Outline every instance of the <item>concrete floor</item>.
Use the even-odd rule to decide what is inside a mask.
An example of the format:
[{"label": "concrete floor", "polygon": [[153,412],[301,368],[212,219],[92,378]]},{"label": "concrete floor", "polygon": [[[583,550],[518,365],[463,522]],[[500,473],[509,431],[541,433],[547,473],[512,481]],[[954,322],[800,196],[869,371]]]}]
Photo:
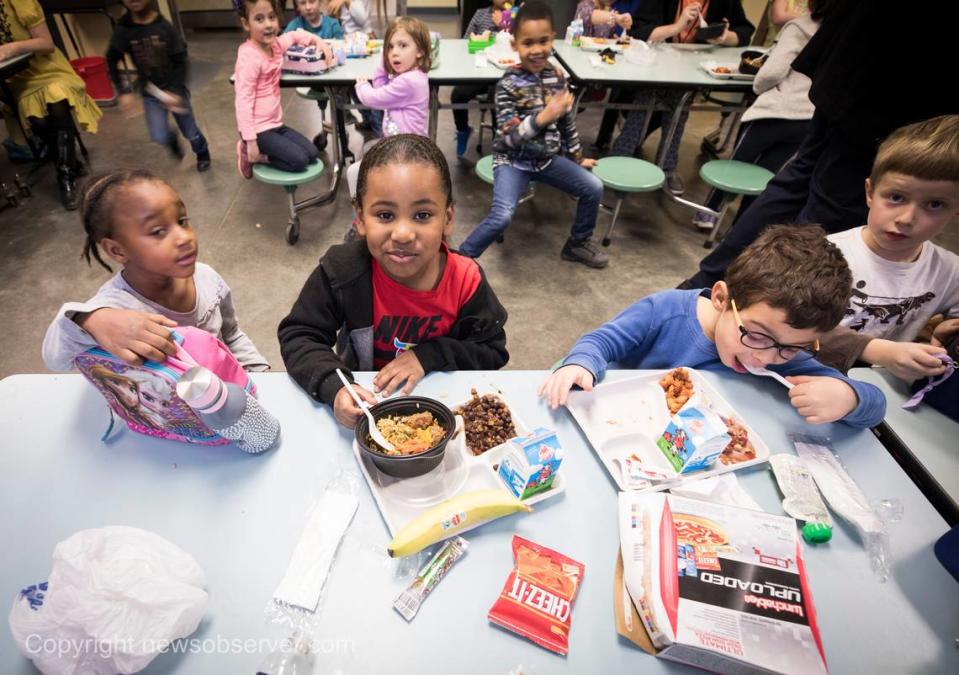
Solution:
[{"label": "concrete floor", "polygon": [[[115,107],[105,109],[98,135],[85,137],[95,173],[118,168],[147,167],[169,181],[182,195],[199,236],[201,260],[213,266],[231,285],[241,324],[276,370],[283,370],[275,328],[289,309],[310,271],[329,246],[338,242],[353,216],[344,180],[335,203],[303,212],[300,242],[292,247],[285,244],[286,198],[278,188],[240,178],[235,167],[236,133],[230,77],[240,34],[232,31],[195,31],[189,34],[193,102],[200,124],[210,143],[214,168],[198,175],[190,157],[177,165],[163,149],[149,142],[142,116],[126,120]],[[559,253],[573,218],[574,202],[543,185],[532,201],[519,207],[504,244],[491,247],[481,261],[496,292],[511,315],[507,324],[510,369],[546,369],[563,355],[579,335],[610,318],[640,296],[671,287],[693,272],[703,255],[702,236],[690,225],[691,212],[655,194],[629,197],[614,235],[609,269],[596,271],[560,260]],[[33,196],[18,208],[0,211],[0,279],[0,313],[6,321],[0,336],[0,378],[16,373],[47,372],[39,354],[43,335],[61,302],[89,298],[108,277],[105,269],[87,266],[80,258],[84,237],[78,214],[60,208],[52,166],[40,169],[33,182]],[[486,215],[492,189],[473,175],[474,149],[462,160],[455,160],[452,116],[443,110],[437,140],[451,161],[457,205],[455,245]],[[700,139],[716,123],[715,115],[692,114],[682,143],[680,171],[692,199],[704,199],[707,190],[698,177]],[[286,90],[283,99],[286,122],[309,137],[320,130],[315,105]],[[600,114],[590,110],[579,117],[579,129],[587,146],[594,138]],[[456,20],[446,16],[427,21],[447,37],[456,37]],[[954,227],[939,243],[959,252],[959,236]],[[646,144],[647,157],[655,152],[658,132]],[[1,162],[0,177],[10,179],[12,165]],[[351,132],[354,153],[363,146],[357,132]],[[601,213],[598,229],[606,226],[609,216]]]}]

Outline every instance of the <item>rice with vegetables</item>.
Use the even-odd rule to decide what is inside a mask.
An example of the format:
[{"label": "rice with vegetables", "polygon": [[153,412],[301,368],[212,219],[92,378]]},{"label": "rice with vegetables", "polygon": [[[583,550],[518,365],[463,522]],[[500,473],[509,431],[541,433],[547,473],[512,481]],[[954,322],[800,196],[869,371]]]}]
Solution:
[{"label": "rice with vegetables", "polygon": [[395,447],[395,451],[390,452],[378,445],[368,436],[367,440],[370,448],[382,454],[392,456],[412,455],[424,452],[438,444],[446,433],[442,426],[437,422],[432,413],[426,411],[409,415],[401,416],[389,416],[381,418],[376,421],[376,426],[385,439]]}]

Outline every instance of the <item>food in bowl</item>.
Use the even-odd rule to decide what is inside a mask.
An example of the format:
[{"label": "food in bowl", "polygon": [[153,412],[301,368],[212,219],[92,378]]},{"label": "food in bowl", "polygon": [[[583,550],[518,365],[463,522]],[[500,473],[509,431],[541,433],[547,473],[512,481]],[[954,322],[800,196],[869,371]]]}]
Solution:
[{"label": "food in bowl", "polygon": [[382,454],[390,456],[406,456],[419,454],[429,450],[441,441],[447,431],[439,424],[431,412],[424,411],[408,415],[389,415],[376,420],[376,426],[385,439],[393,445],[395,450],[391,452],[381,447],[373,441],[371,436],[367,435],[367,442],[370,448]]},{"label": "food in bowl", "polygon": [[467,446],[474,455],[480,455],[516,436],[516,432],[509,408],[503,400],[494,394],[486,394],[479,396],[475,388],[471,390],[471,398],[467,403],[455,409],[454,413],[463,417]]}]

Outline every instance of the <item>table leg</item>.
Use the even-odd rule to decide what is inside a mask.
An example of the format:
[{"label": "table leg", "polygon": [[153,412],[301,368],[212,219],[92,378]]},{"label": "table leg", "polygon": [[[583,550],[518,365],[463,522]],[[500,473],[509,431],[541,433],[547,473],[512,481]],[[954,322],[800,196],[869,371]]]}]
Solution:
[{"label": "table leg", "polygon": [[[695,93],[695,91],[692,90],[685,92],[673,112],[668,131],[665,135],[663,145],[664,151],[659,163],[660,168],[663,168],[661,163],[664,163],[678,126],[681,116],[689,102]],[[645,139],[645,128],[644,135],[640,137]],[[648,125],[649,115],[647,115],[647,123]]]},{"label": "table leg", "polygon": [[436,141],[438,121],[439,103],[439,86],[435,85],[430,85],[429,111],[428,126],[428,131],[430,139],[435,142]]},{"label": "table leg", "polygon": [[340,136],[337,124],[338,98],[334,95],[336,87],[324,87],[329,101],[332,118],[331,148],[332,160],[332,172],[329,189],[325,192],[298,202],[294,202],[291,196],[291,215],[294,219],[297,213],[311,207],[322,205],[332,202],[336,198],[341,172],[341,159]]}]

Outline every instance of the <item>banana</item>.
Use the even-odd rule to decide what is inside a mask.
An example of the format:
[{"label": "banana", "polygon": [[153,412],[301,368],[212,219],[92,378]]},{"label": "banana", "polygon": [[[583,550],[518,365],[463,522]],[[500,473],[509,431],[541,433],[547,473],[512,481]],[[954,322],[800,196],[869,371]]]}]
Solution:
[{"label": "banana", "polygon": [[520,511],[531,512],[532,508],[513,496],[500,489],[486,489],[465,493],[449,499],[428,509],[403,526],[388,546],[388,552],[391,557],[404,557],[414,554],[436,542],[453,536],[478,524]]}]

